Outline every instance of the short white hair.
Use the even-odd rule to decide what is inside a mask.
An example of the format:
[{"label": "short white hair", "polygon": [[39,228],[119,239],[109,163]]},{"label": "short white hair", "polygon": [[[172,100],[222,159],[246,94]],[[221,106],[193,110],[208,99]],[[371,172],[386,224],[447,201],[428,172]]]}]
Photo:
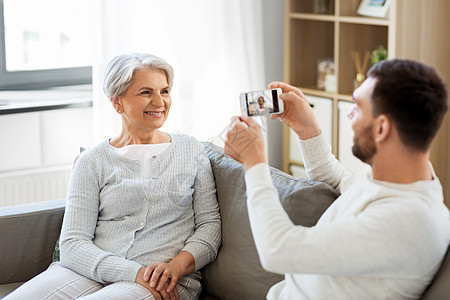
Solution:
[{"label": "short white hair", "polygon": [[134,53],[130,54],[125,54],[117,56],[110,61],[106,68],[104,75],[104,79],[103,90],[107,97],[110,99],[124,94],[132,83],[136,70],[145,69],[152,69],[161,70],[165,73],[169,88],[171,89],[173,84],[173,68],[163,59],[150,54],[140,53]]}]

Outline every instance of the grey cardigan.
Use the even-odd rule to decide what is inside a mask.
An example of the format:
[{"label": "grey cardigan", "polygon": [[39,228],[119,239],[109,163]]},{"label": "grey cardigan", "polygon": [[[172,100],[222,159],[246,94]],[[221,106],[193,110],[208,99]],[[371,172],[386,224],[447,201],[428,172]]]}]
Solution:
[{"label": "grey cardigan", "polygon": [[193,138],[186,135],[171,134],[172,143],[164,153],[153,157],[152,170],[153,177],[149,184],[150,194],[146,194],[138,161],[130,160],[118,155],[106,141],[82,153],[75,161],[69,185],[66,207],[60,241],[61,265],[100,283],[108,283],[122,281],[134,281],[140,267],[159,262],[168,262],[182,250],[188,251],[195,259],[195,272],[190,276],[199,277],[198,270],[216,258],[221,239],[221,225],[214,180],[210,164],[202,145]]}]

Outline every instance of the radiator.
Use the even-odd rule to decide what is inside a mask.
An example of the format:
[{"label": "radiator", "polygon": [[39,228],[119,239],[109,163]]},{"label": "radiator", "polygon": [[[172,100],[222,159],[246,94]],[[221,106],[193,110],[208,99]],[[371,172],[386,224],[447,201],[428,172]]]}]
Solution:
[{"label": "radiator", "polygon": [[68,183],[72,165],[67,166],[35,169],[29,170],[0,173],[0,206],[8,206],[56,199],[66,197]]}]

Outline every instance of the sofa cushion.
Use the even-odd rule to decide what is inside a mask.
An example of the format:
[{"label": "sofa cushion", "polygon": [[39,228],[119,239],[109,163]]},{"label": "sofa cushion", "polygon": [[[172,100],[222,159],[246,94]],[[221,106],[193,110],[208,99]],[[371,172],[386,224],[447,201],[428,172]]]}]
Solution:
[{"label": "sofa cushion", "polygon": [[448,299],[450,292],[450,244],[441,266],[438,271],[430,285],[425,292],[422,298],[423,300],[444,299]]},{"label": "sofa cushion", "polygon": [[[283,275],[271,273],[264,270],[261,265],[252,236],[248,218],[246,202],[246,188],[244,178],[244,170],[242,165],[231,158],[223,154],[221,148],[210,143],[203,143],[211,163],[215,179],[218,199],[222,220],[222,244],[217,259],[203,269],[203,287],[209,296],[214,296],[223,300],[232,299],[264,299],[270,287],[283,279]],[[279,193],[282,204],[294,224],[308,226],[314,226],[322,214],[337,197],[336,191],[327,184],[295,178],[274,168],[270,168],[273,182]]]},{"label": "sofa cushion", "polygon": [[1,299],[13,291],[21,285],[24,283],[22,282],[14,282],[16,283],[0,284],[0,299]]},{"label": "sofa cushion", "polygon": [[55,243],[59,235],[65,207],[65,199],[60,199],[0,208],[0,249],[1,256],[0,261],[0,284],[3,284],[27,281],[47,268],[52,261],[52,257],[55,247]]}]

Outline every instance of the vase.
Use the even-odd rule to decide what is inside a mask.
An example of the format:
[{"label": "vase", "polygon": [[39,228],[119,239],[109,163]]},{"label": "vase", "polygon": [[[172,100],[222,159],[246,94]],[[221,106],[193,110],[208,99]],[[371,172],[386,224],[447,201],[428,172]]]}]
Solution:
[{"label": "vase", "polygon": [[357,73],[356,77],[354,81],[354,89],[358,88],[362,83],[365,79],[365,75],[361,73]]}]

